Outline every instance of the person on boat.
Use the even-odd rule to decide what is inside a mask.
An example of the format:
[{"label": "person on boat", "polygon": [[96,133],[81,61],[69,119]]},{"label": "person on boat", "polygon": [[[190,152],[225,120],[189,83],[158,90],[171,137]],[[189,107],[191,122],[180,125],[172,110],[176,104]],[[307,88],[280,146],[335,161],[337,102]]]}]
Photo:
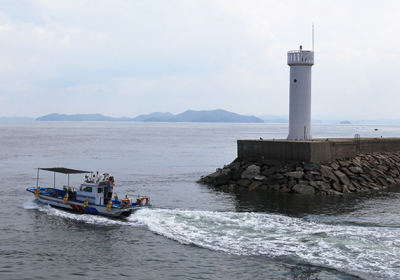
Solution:
[{"label": "person on boat", "polygon": [[109,177],[107,184],[107,193],[108,199],[111,199],[112,198],[113,184],[113,177],[111,177],[113,176]]},{"label": "person on boat", "polygon": [[68,188],[68,193],[69,199],[71,199],[75,197],[75,193],[73,192],[72,188]]}]

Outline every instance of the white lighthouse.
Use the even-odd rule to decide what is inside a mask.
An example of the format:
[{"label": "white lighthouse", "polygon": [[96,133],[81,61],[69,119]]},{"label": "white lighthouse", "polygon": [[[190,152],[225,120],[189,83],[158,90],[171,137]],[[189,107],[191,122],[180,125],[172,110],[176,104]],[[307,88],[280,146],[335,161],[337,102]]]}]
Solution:
[{"label": "white lighthouse", "polygon": [[311,123],[311,79],[312,67],[314,64],[314,51],[308,51],[302,50],[302,46],[300,46],[300,50],[293,51],[289,51],[287,55],[287,63],[290,67],[290,90],[289,113],[289,134],[286,140],[311,140],[312,138],[310,133]]}]

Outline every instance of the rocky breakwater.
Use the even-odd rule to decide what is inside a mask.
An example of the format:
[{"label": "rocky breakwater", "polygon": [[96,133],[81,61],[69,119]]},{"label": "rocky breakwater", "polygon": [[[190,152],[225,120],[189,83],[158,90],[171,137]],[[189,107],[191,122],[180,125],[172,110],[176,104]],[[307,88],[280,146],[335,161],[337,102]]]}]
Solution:
[{"label": "rocky breakwater", "polygon": [[325,164],[275,160],[259,159],[255,160],[238,158],[228,165],[207,176],[202,177],[197,183],[206,184],[222,190],[275,191],[273,192],[308,194],[327,195],[341,195],[361,191],[367,191],[373,189],[381,189],[395,184],[400,183],[400,152],[386,153],[360,154],[353,158],[339,159]]}]

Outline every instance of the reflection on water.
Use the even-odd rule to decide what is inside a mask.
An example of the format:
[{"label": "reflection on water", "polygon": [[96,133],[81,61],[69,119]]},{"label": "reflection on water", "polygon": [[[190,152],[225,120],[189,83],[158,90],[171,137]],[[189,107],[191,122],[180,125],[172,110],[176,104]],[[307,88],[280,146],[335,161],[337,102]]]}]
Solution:
[{"label": "reflection on water", "polygon": [[[268,192],[246,191],[240,191],[232,193],[236,200],[236,210],[239,212],[257,212],[276,213],[299,217],[310,215],[323,215],[332,216],[355,215],[354,213],[362,215],[363,212],[369,215],[373,213],[387,212],[399,214],[398,222],[400,226],[400,186],[396,186],[377,191],[361,192],[348,195],[325,196],[293,194]],[[394,198],[398,203],[395,203]]]}]

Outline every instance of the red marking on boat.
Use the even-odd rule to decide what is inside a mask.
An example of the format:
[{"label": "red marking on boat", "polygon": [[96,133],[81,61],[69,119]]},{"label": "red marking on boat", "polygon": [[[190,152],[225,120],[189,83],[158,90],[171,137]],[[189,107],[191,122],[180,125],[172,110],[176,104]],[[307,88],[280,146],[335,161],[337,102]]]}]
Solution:
[{"label": "red marking on boat", "polygon": [[77,206],[74,204],[70,204],[70,205],[74,210],[78,210]]},{"label": "red marking on boat", "polygon": [[76,205],[76,206],[78,209],[79,210],[85,212],[86,212],[84,208],[80,205]]}]

